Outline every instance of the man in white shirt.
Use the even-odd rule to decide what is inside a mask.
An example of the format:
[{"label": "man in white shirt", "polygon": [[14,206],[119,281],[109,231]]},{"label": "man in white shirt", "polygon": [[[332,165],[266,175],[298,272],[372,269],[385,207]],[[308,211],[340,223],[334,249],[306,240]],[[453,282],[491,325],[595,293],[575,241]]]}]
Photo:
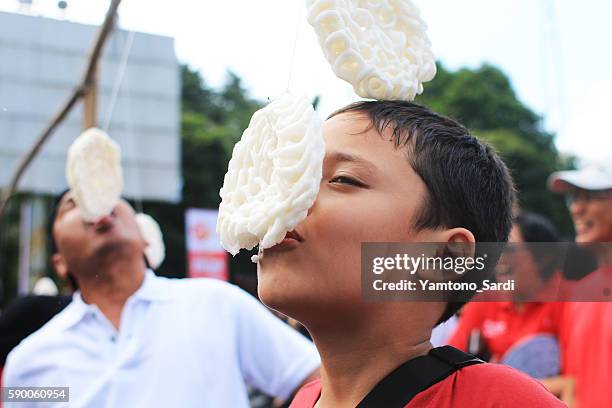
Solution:
[{"label": "man in white shirt", "polygon": [[59,276],[72,278],[79,287],[70,305],[39,330],[27,338],[9,354],[5,368],[3,387],[69,387],[70,403],[41,402],[39,406],[103,407],[249,407],[245,382],[275,397],[286,399],[303,383],[312,379],[320,363],[316,350],[306,339],[275,317],[256,300],[235,286],[220,281],[205,279],[172,280],[155,276],[145,265],[144,256],[145,243],[136,224],[133,209],[123,200],[110,215],[91,223],[83,222],[71,193],[67,192],[61,198],[52,222],[51,233],[57,249],[51,259]]}]

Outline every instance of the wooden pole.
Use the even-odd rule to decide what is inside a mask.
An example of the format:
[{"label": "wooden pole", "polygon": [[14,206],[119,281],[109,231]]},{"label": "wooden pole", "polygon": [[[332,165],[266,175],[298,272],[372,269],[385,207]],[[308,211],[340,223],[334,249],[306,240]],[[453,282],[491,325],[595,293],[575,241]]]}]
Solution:
[{"label": "wooden pole", "polygon": [[98,67],[96,66],[92,72],[91,82],[87,84],[84,96],[83,97],[84,109],[83,126],[83,130],[93,127],[97,126],[97,99],[98,77]]}]

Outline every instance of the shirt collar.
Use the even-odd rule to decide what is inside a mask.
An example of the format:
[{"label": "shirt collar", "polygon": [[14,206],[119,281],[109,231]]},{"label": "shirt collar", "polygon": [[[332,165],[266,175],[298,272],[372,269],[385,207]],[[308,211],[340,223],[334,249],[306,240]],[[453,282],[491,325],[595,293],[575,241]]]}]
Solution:
[{"label": "shirt collar", "polygon": [[[143,283],[128,299],[128,301],[132,298],[151,302],[162,301],[167,301],[172,299],[171,295],[167,287],[164,287],[164,282],[166,278],[157,277],[152,270],[147,269]],[[62,313],[62,319],[61,323],[66,330],[78,323],[89,313],[98,307],[94,304],[89,304],[85,303],[81,295],[80,291],[76,291],[72,297],[72,301]]]},{"label": "shirt collar", "polygon": [[151,270],[147,269],[143,283],[139,289],[130,297],[150,301],[168,301],[172,299],[171,294],[167,285],[165,285],[167,278],[159,277]]}]

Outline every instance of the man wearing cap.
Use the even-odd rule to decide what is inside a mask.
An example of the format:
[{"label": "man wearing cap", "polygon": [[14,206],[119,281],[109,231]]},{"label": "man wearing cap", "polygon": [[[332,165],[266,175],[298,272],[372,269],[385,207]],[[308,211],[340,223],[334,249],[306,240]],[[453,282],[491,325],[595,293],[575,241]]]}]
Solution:
[{"label": "man wearing cap", "polygon": [[[84,222],[71,192],[66,192],[59,199],[56,213],[51,220],[51,234],[55,244],[52,262],[57,273],[64,278],[72,277],[78,289],[68,306],[39,330],[24,340],[9,354],[4,373],[4,387],[69,387],[69,406],[75,407],[249,407],[245,382],[275,397],[286,399],[302,383],[310,379],[320,363],[315,347],[302,336],[276,318],[256,300],[235,286],[211,279],[193,279],[174,280],[158,277],[146,268],[144,256],[145,243],[137,225],[132,207],[122,200],[109,215],[92,222]],[[67,406],[64,402],[57,405],[44,402],[40,406]]]},{"label": "man wearing cap", "polygon": [[[576,395],[579,408],[612,407],[612,318],[612,305],[611,300],[606,302],[569,302],[565,304],[563,317],[560,329],[560,336],[562,351],[562,374],[574,377],[576,381]],[[576,231],[576,242],[580,244],[608,243],[612,241],[612,168],[604,165],[593,165],[580,170],[553,173],[549,180],[549,187],[553,192],[565,194]],[[609,247],[607,251],[599,252],[599,269],[590,276],[583,278],[578,284],[581,300],[586,295],[591,295],[593,300],[604,300],[606,291],[612,288],[612,264]]]}]

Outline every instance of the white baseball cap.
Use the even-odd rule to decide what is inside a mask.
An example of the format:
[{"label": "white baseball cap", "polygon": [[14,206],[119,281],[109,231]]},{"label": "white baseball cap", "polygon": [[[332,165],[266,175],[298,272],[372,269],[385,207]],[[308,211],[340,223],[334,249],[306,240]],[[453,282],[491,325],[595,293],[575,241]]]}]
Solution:
[{"label": "white baseball cap", "polygon": [[548,180],[548,187],[552,192],[563,193],[573,188],[577,188],[585,190],[603,190],[612,189],[612,166],[601,163],[597,163],[585,167],[579,170],[561,171],[551,174]]}]

